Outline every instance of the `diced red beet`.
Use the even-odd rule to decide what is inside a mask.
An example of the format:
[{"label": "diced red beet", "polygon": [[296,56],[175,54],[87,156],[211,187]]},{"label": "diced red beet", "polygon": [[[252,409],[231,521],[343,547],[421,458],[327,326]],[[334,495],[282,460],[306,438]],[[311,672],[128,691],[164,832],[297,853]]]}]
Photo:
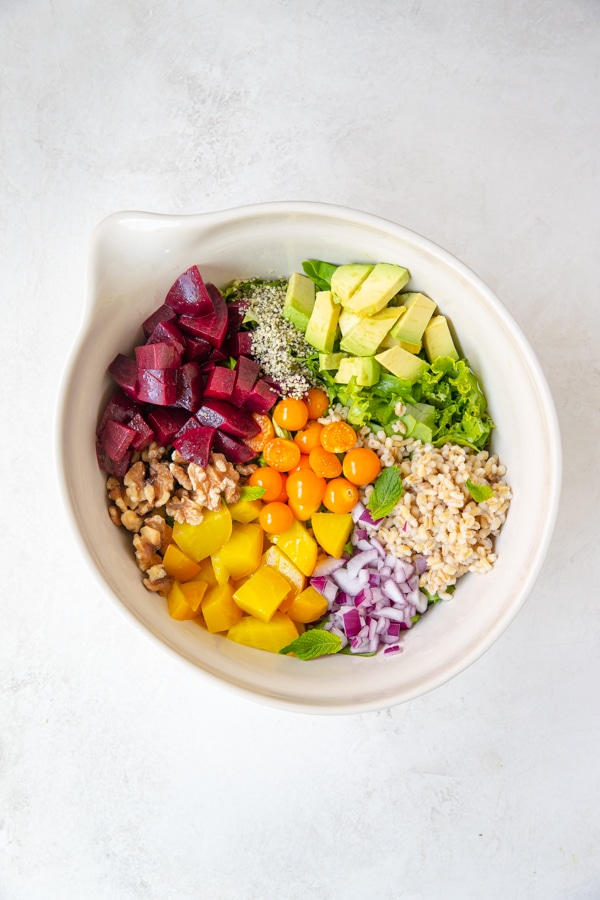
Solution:
[{"label": "diced red beet", "polygon": [[260,372],[260,367],[255,361],[245,356],[238,357],[236,368],[236,380],[231,399],[236,406],[242,407],[251,391],[259,376]]},{"label": "diced red beet", "polygon": [[133,450],[140,451],[146,448],[154,439],[154,432],[140,413],[136,413],[128,423],[129,427],[136,431],[136,436],[132,439],[131,446]]},{"label": "diced red beet", "polygon": [[113,419],[114,421],[127,423],[142,409],[134,399],[127,396],[120,387],[113,394],[106,406],[103,412],[96,432],[99,437],[104,427],[109,419]]},{"label": "diced red beet", "polygon": [[224,453],[228,460],[234,464],[244,464],[257,457],[257,453],[255,450],[251,450],[246,444],[240,442],[223,432],[217,431],[214,440],[214,450]]},{"label": "diced red beet", "polygon": [[211,354],[211,359],[216,363],[220,362],[225,361],[229,358],[227,354],[223,352],[221,348],[214,348]]},{"label": "diced red beet", "polygon": [[206,315],[212,313],[213,303],[198,268],[194,265],[177,278],[166,296],[165,303],[179,314],[193,316]]},{"label": "diced red beet", "polygon": [[136,387],[137,373],[137,365],[133,359],[122,354],[118,354],[108,367],[109,372],[115,381],[122,389],[126,394],[134,399],[138,400]]},{"label": "diced red beet", "polygon": [[204,392],[204,398],[224,400],[230,401],[235,384],[236,379],[236,375],[235,371],[223,366],[217,366],[209,373]]},{"label": "diced red beet", "polygon": [[259,379],[250,392],[245,402],[245,409],[255,412],[266,414],[274,405],[278,398],[278,393],[276,389],[264,379]]},{"label": "diced red beet", "polygon": [[[190,419],[189,414],[183,409],[159,407],[154,409],[147,414],[147,419],[154,432],[156,440],[163,445],[170,444],[175,436]],[[191,417],[193,422],[197,425],[197,420]]]},{"label": "diced red beet", "polygon": [[216,430],[211,427],[197,425],[184,431],[185,432],[174,438],[173,445],[184,459],[194,462],[204,468],[209,462],[214,438],[216,434]]},{"label": "diced red beet", "polygon": [[175,322],[171,321],[165,321],[159,323],[148,338],[147,344],[159,343],[164,342],[172,345],[179,354],[183,354],[186,348],[184,337]]},{"label": "diced red beet", "polygon": [[181,407],[194,413],[201,405],[203,390],[203,379],[199,364],[192,361],[184,364],[181,368],[177,370],[177,396],[174,406]]},{"label": "diced red beet", "polygon": [[169,321],[176,318],[176,312],[164,303],[143,322],[143,329],[146,337],[149,337],[159,323]]},{"label": "diced red beet", "polygon": [[182,316],[179,317],[178,324],[183,331],[196,337],[204,338],[214,347],[219,348],[225,337],[227,322],[226,316],[220,318],[215,315],[209,315],[200,317]]},{"label": "diced red beet", "polygon": [[231,404],[221,400],[206,400],[196,414],[196,418],[200,424],[216,428],[243,439],[254,437],[260,430],[260,428],[250,413],[236,408]]},{"label": "diced red beet", "polygon": [[205,376],[211,372],[216,368],[217,364],[215,360],[211,358],[205,362],[200,362],[200,367],[203,374]]},{"label": "diced red beet", "polygon": [[108,420],[100,438],[100,442],[108,455],[113,461],[119,461],[124,457],[132,442],[136,435],[136,431],[127,425],[110,419]]},{"label": "diced red beet", "polygon": [[96,441],[96,453],[99,467],[103,471],[109,474],[119,477],[123,477],[129,469],[131,464],[132,450],[127,450],[124,456],[118,461],[111,459],[100,441]]},{"label": "diced red beet", "polygon": [[197,337],[190,335],[184,335],[185,347],[185,353],[186,361],[196,361],[200,362],[209,358],[212,350],[212,345],[203,338]]},{"label": "diced red beet", "polygon": [[138,367],[149,369],[165,369],[178,368],[181,364],[181,355],[172,344],[164,342],[155,342],[135,347],[136,360]]},{"label": "diced red beet", "polygon": [[227,333],[227,337],[233,336],[233,335],[238,333],[242,325],[248,307],[248,303],[243,301],[235,301],[227,304],[228,324]]},{"label": "diced red beet", "polygon": [[177,369],[157,369],[137,368],[138,379],[136,383],[137,399],[141,402],[147,402],[162,406],[170,406],[174,404],[177,398]]},{"label": "diced red beet", "polygon": [[252,356],[252,332],[239,332],[229,337],[228,337],[220,349],[228,355],[236,359],[242,356]]}]

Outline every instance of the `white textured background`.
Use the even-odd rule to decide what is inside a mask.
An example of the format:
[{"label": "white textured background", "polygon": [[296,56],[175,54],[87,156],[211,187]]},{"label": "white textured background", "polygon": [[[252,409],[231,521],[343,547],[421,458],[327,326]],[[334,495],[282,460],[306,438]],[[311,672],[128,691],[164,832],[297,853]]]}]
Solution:
[{"label": "white textured background", "polygon": [[[333,0],[176,0],[155,6],[136,0],[0,0],[0,329],[4,516],[0,640],[0,899],[5,900],[290,900],[370,897],[415,900],[598,900],[600,893],[599,567],[598,563],[599,447],[600,7],[594,0],[504,0],[460,3]],[[97,587],[72,543],[58,496],[52,447],[58,380],[78,330],[88,236],[100,218],[122,208],[188,213],[276,199],[323,200],[375,212],[424,233],[464,260],[498,293],[533,343],[555,396],[565,445],[564,489],[556,532],[543,572],[524,610],[488,654],[454,681],[421,699],[381,713],[330,719],[281,713],[238,699],[196,678],[127,625]]]}]

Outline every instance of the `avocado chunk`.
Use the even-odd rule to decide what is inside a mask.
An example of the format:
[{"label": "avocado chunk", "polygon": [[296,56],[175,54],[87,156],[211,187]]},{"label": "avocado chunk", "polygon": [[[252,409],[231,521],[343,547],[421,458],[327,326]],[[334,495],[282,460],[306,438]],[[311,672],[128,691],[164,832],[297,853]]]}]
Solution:
[{"label": "avocado chunk", "polygon": [[396,294],[406,285],[410,276],[408,270],[398,265],[383,263],[378,263],[373,268],[371,272],[350,297],[347,301],[341,301],[343,305],[348,311],[364,317],[373,315],[383,309],[392,297]]},{"label": "avocado chunk", "polygon": [[334,272],[331,279],[331,289],[334,295],[339,298],[342,305],[346,303],[359,286],[367,277],[373,269],[374,265],[354,264],[339,266]]},{"label": "avocado chunk", "polygon": [[345,357],[345,353],[319,353],[319,371],[330,371],[337,370],[339,367],[341,362]]},{"label": "avocado chunk", "polygon": [[431,363],[438,357],[450,357],[455,360],[459,360],[459,355],[454,344],[448,325],[446,318],[440,314],[432,318],[426,328],[423,337],[423,342],[426,354]]},{"label": "avocado chunk", "polygon": [[358,323],[343,337],[340,346],[341,350],[356,356],[371,356],[375,354],[383,339],[400,316],[399,308],[387,308],[372,316],[359,319]]},{"label": "avocado chunk", "polygon": [[395,346],[399,346],[413,354],[418,354],[422,348],[422,343],[413,344],[396,339],[390,333],[385,337],[380,346],[379,350],[389,349]]},{"label": "avocado chunk", "polygon": [[419,378],[428,367],[427,362],[419,357],[412,354],[399,346],[395,346],[376,355],[375,358],[381,365],[397,377],[402,378],[412,384]]},{"label": "avocado chunk", "polygon": [[416,292],[411,292],[400,296],[405,297],[403,306],[407,310],[400,320],[392,329],[392,336],[404,343],[417,346],[417,350],[411,352],[419,352],[424,331],[436,309],[436,303],[424,294]]},{"label": "avocado chunk", "polygon": [[335,382],[343,384],[348,384],[354,377],[358,386],[369,387],[377,383],[380,377],[380,366],[374,357],[345,357],[341,362],[337,373],[335,377]]},{"label": "avocado chunk", "polygon": [[333,301],[332,291],[320,291],[316,293],[314,306],[306,330],[305,337],[307,342],[318,350],[324,353],[332,353],[337,333],[338,321],[341,307]]},{"label": "avocado chunk", "polygon": [[313,281],[306,276],[296,272],[291,275],[289,280],[282,314],[284,318],[290,321],[298,330],[305,332],[315,303],[315,286]]},{"label": "avocado chunk", "polygon": [[346,335],[350,330],[362,320],[362,317],[356,315],[347,311],[346,309],[342,309],[339,319],[339,327],[342,337]]}]

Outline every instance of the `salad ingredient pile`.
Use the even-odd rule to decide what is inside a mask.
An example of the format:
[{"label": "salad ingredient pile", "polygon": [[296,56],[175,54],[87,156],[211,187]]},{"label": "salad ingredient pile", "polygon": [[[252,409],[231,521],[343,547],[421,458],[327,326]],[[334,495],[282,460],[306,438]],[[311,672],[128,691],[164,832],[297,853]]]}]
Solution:
[{"label": "salad ingredient pile", "polygon": [[425,293],[404,290],[410,277],[407,270],[391,263],[339,265],[308,259],[288,281],[234,281],[221,292],[193,266],[177,278],[160,307],[143,323],[145,343],[135,347],[133,357],[118,353],[108,370],[117,385],[100,418],[96,445],[99,467],[106,473],[110,518],[132,533],[134,555],[148,590],[165,598],[170,615],[247,646],[308,659],[339,652],[361,655],[396,654],[402,650],[402,637],[439,598],[448,599],[462,573],[489,571],[496,560],[493,541],[505,521],[511,497],[503,466],[487,449],[493,427],[484,395],[466,360],[460,357],[447,320]]}]

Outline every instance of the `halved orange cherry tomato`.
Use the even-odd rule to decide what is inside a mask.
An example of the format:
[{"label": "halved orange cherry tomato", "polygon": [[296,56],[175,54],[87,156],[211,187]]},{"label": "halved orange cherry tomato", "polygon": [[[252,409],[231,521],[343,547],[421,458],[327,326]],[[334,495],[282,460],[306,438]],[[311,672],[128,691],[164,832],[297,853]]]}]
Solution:
[{"label": "halved orange cherry tomato", "polygon": [[335,478],[327,483],[325,493],[323,499],[323,503],[330,512],[337,513],[350,513],[358,501],[359,497],[357,487],[344,478]]},{"label": "halved orange cherry tomato", "polygon": [[359,486],[368,484],[374,481],[381,471],[381,463],[379,458],[373,450],[366,448],[354,448],[345,455],[343,462],[343,473],[346,479],[355,485]]},{"label": "halved orange cherry tomato", "polygon": [[289,472],[290,475],[299,471],[308,469],[312,469],[309,459],[309,456],[306,454],[302,454],[299,462],[297,466]]},{"label": "halved orange cherry tomato", "polygon": [[255,451],[257,455],[261,453],[267,441],[273,438],[275,434],[271,420],[268,415],[253,412],[252,417],[260,428],[260,432],[252,438],[246,439],[245,443],[250,449]]},{"label": "halved orange cherry tomato", "polygon": [[326,478],[336,478],[342,474],[342,464],[336,455],[319,446],[312,450],[309,455],[310,466],[317,475]]},{"label": "halved orange cherry tomato", "polygon": [[308,408],[308,416],[309,420],[315,420],[323,416],[331,404],[328,397],[325,392],[317,388],[311,388],[303,399]]},{"label": "halved orange cherry tomato", "polygon": [[352,449],[356,442],[356,434],[353,428],[344,421],[330,423],[324,426],[320,436],[320,441],[323,448],[328,451],[334,453],[345,453]]},{"label": "halved orange cherry tomato", "polygon": [[288,496],[288,502],[307,508],[312,508],[313,512],[317,510],[321,504],[326,488],[326,483],[324,478],[318,476],[311,468],[289,474],[286,485]]},{"label": "halved orange cherry tomato", "polygon": [[320,435],[323,429],[323,425],[315,421],[309,421],[305,428],[298,432],[294,437],[294,442],[300,447],[302,454],[309,454],[315,447],[320,446]]},{"label": "halved orange cherry tomato", "polygon": [[250,486],[264,487],[265,491],[261,499],[267,503],[274,501],[279,500],[284,486],[284,476],[278,471],[273,468],[264,466],[257,469],[250,475],[249,482]]},{"label": "halved orange cherry tomato", "polygon": [[285,503],[277,502],[271,502],[263,506],[259,515],[259,523],[264,532],[271,534],[280,534],[289,529],[293,525],[294,515],[291,509]]},{"label": "halved orange cherry tomato", "polygon": [[300,460],[301,452],[299,447],[291,440],[284,438],[274,438],[265,444],[263,451],[263,455],[267,465],[275,469],[280,472],[288,472],[297,466]]},{"label": "halved orange cherry tomato", "polygon": [[308,420],[309,411],[306,403],[302,400],[289,397],[277,403],[273,411],[273,418],[277,425],[290,431],[297,431],[304,428]]}]

